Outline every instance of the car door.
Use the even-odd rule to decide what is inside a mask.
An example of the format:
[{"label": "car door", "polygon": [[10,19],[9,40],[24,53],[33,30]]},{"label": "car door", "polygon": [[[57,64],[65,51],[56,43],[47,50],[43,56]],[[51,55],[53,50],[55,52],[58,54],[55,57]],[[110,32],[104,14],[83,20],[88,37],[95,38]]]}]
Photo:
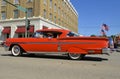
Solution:
[{"label": "car door", "polygon": [[21,46],[25,49],[26,52],[57,52],[58,42],[57,38],[32,38],[27,40],[30,42],[26,42],[28,43]]},{"label": "car door", "polygon": [[58,40],[55,38],[42,38],[44,39],[40,39],[38,43],[38,49],[36,50],[43,52],[57,52]]}]

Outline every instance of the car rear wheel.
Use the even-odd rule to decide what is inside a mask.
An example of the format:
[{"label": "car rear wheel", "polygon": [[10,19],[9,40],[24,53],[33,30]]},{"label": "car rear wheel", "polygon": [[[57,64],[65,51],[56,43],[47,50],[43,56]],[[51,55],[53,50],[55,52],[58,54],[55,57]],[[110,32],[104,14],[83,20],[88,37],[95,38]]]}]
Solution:
[{"label": "car rear wheel", "polygon": [[20,56],[22,53],[20,46],[16,45],[14,45],[11,50],[12,55],[15,56]]},{"label": "car rear wheel", "polygon": [[75,60],[81,59],[81,54],[79,54],[69,53],[68,55],[70,59]]}]

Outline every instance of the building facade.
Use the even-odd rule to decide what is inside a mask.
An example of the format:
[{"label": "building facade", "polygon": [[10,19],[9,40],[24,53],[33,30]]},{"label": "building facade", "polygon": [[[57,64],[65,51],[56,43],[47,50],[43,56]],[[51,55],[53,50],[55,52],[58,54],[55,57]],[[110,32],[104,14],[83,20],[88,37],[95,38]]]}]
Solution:
[{"label": "building facade", "polygon": [[[13,4],[21,6],[28,9],[28,13],[27,14],[30,21],[30,29],[28,35],[29,36],[31,36],[35,30],[41,29],[54,28],[59,28],[72,30],[74,32],[78,32],[78,14],[77,12],[69,0],[7,0]],[[0,40],[5,40],[6,38],[23,37],[25,36],[25,13],[19,10],[15,7],[9,4],[2,0],[0,0],[0,28],[1,36]]]}]

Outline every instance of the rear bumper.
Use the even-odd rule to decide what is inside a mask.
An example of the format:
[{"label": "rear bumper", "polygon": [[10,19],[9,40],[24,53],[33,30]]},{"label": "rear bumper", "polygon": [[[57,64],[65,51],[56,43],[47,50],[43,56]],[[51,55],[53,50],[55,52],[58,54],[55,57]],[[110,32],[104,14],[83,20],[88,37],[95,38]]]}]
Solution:
[{"label": "rear bumper", "polygon": [[103,48],[102,50],[102,54],[107,54],[108,56],[111,51],[111,49],[109,48]]},{"label": "rear bumper", "polygon": [[118,52],[120,52],[120,47],[119,47],[115,50]]}]

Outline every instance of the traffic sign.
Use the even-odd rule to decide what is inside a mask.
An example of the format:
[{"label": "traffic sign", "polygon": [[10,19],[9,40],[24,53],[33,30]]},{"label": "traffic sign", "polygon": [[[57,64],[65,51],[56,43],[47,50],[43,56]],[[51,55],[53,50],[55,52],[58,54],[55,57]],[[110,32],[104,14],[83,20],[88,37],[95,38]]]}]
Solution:
[{"label": "traffic sign", "polygon": [[23,6],[17,6],[17,10],[18,9],[24,12],[27,12],[27,9],[22,7]]}]

